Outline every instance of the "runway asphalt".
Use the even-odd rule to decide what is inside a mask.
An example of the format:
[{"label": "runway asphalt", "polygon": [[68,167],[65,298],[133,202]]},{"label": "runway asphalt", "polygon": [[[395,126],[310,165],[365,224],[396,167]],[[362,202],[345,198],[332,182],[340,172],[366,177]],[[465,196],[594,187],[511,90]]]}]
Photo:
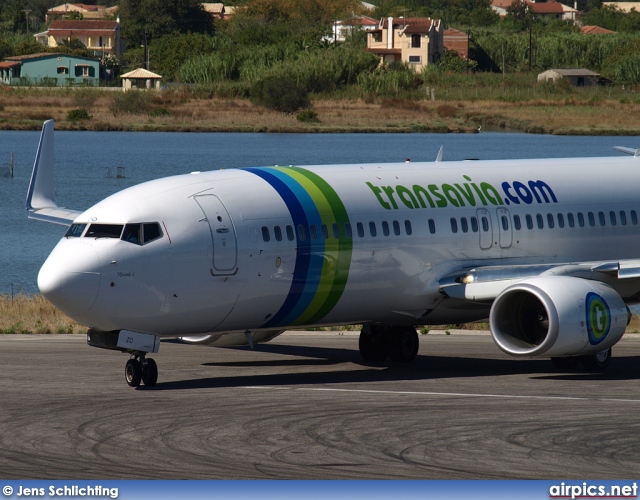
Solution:
[{"label": "runway asphalt", "polygon": [[555,372],[548,359],[514,359],[500,352],[488,335],[422,335],[419,357],[413,364],[363,363],[358,355],[358,335],[327,332],[289,332],[252,351],[247,348],[219,349],[164,342],[155,357],[160,373],[157,387],[133,390],[124,381],[125,354],[88,347],[83,335],[0,335],[0,479],[509,479],[629,479],[637,476],[640,469],[640,335],[627,335],[614,349],[614,361],[606,374]]}]

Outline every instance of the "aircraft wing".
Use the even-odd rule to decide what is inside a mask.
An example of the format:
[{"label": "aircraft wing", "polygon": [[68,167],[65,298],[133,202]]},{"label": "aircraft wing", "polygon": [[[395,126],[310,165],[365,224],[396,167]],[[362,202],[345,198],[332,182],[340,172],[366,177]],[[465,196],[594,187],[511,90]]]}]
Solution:
[{"label": "aircraft wing", "polygon": [[569,276],[603,282],[612,285],[620,280],[640,279],[640,259],[627,259],[615,261],[585,262],[558,264],[508,265],[500,266],[479,266],[471,268],[458,270],[443,277],[439,281],[440,287],[449,297],[474,301],[492,301],[508,287],[525,279],[540,276]]},{"label": "aircraft wing", "polygon": [[54,158],[53,154],[54,134],[54,120],[49,120],[44,123],[36,156],[26,201],[26,208],[30,213],[29,218],[57,224],[69,226],[81,212],[58,207],[55,201],[54,176]]}]

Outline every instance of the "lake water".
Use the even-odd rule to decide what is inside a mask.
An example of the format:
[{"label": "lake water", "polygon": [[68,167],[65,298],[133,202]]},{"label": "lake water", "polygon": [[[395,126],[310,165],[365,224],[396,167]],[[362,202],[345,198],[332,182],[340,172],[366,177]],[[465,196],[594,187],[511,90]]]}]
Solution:
[{"label": "lake water", "polygon": [[[83,210],[107,196],[126,187],[159,177],[221,168],[272,165],[297,165],[404,161],[408,157],[415,161],[431,161],[436,158],[440,145],[444,146],[444,160],[564,157],[609,156],[620,154],[610,149],[614,146],[640,147],[640,137],[573,137],[492,132],[468,135],[440,134],[273,134],[86,132],[55,132],[56,183],[56,199],[59,206]],[[28,220],[24,203],[40,132],[0,131],[0,166],[10,161],[11,153],[15,153],[14,179],[0,178],[0,294],[15,292],[37,293],[36,281],[39,268],[65,231],[65,227]],[[126,178],[116,178],[117,167],[123,167]]]}]

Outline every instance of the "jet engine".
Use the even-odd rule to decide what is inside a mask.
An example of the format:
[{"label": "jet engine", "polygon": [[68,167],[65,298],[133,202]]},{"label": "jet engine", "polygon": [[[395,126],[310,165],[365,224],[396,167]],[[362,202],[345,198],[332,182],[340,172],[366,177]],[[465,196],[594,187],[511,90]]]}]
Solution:
[{"label": "jet engine", "polygon": [[200,335],[195,335],[179,337],[180,340],[186,343],[210,346],[215,347],[230,347],[239,346],[262,343],[266,343],[274,338],[284,332],[284,330],[261,330],[263,331],[250,332],[249,334],[241,332],[224,332],[212,334]]},{"label": "jet engine", "polygon": [[495,342],[506,353],[516,356],[544,356],[555,357],[596,354],[609,348],[621,338],[630,319],[630,312],[620,295],[611,287],[600,282],[565,276],[541,276],[524,280],[507,288],[495,299],[490,312],[490,328]]}]

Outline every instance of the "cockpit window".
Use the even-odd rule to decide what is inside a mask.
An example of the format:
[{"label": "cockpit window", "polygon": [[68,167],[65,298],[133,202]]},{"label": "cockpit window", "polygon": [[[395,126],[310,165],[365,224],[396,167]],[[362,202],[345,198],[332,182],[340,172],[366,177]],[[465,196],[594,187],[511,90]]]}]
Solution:
[{"label": "cockpit window", "polygon": [[69,228],[65,234],[65,237],[81,237],[81,236],[85,229],[87,225],[88,224],[72,224]]},{"label": "cockpit window", "polygon": [[84,237],[103,238],[120,238],[123,229],[123,225],[109,224],[91,224]]},{"label": "cockpit window", "polygon": [[146,244],[157,239],[161,238],[163,234],[159,223],[134,223],[126,225],[122,234],[122,240],[131,243],[138,245]]},{"label": "cockpit window", "polygon": [[145,223],[143,226],[144,244],[151,242],[162,237],[162,231],[159,223]]}]

